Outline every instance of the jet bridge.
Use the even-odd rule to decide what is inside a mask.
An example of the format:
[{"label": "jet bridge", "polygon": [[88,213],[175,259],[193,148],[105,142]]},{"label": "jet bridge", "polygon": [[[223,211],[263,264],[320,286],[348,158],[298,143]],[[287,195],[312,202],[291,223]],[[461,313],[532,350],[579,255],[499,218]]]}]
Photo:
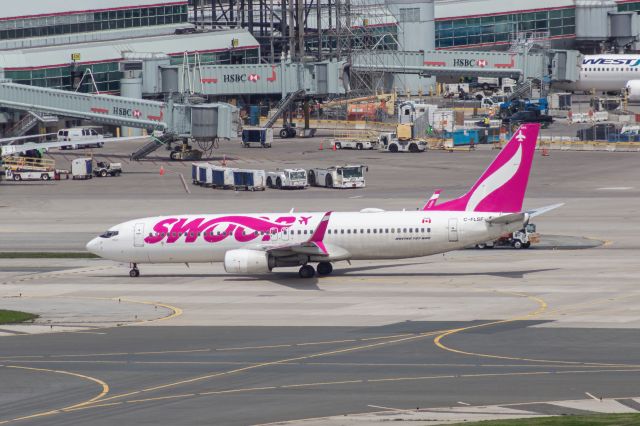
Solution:
[{"label": "jet bridge", "polygon": [[192,136],[194,127],[204,126],[210,130],[209,138],[230,138],[237,135],[233,126],[234,116],[238,113],[234,106],[222,103],[204,104],[197,105],[198,109],[212,109],[216,122],[201,123],[195,122],[203,114],[197,114],[192,117],[192,108],[196,105],[128,98],[109,95],[89,94],[17,84],[3,78],[0,82],[0,106],[16,110],[91,120],[98,123],[163,131],[183,138]]}]

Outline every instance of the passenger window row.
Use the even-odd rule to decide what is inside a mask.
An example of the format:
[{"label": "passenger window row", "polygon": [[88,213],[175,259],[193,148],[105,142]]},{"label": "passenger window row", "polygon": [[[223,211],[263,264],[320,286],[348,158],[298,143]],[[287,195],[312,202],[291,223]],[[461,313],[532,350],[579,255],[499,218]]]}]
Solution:
[{"label": "passenger window row", "polygon": [[[361,234],[396,234],[431,233],[431,228],[381,228],[339,229],[328,229],[328,235]],[[177,237],[188,236],[192,237],[199,236],[229,236],[235,233],[234,231],[211,231],[202,233],[188,232],[149,233],[149,237],[158,236],[164,237],[166,236]],[[283,230],[281,234],[288,235],[310,235],[314,232],[306,229],[302,230]],[[254,234],[254,236],[265,235],[270,235],[275,233],[262,231],[254,231],[252,232],[242,231],[243,236]]]}]

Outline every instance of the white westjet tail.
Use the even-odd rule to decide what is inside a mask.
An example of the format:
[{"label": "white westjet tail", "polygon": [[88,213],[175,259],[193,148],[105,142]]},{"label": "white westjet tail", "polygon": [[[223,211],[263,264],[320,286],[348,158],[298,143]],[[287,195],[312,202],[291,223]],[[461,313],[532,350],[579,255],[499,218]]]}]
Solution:
[{"label": "white westjet tail", "polygon": [[116,225],[87,244],[87,250],[104,258],[131,263],[130,277],[139,277],[138,263],[170,263],[223,262],[228,273],[249,275],[267,273],[278,267],[301,266],[299,273],[302,278],[314,277],[316,271],[311,264],[317,262],[317,273],[323,276],[332,272],[332,262],[348,260],[395,259],[425,256],[454,250],[494,239],[505,233],[521,229],[531,217],[558,206],[526,212],[521,211],[539,129],[539,124],[524,124],[516,133],[468,193],[459,198],[438,204],[436,195],[422,210],[388,212],[377,209],[365,209],[359,212],[264,213],[256,214],[190,215],[165,216],[137,219]]}]

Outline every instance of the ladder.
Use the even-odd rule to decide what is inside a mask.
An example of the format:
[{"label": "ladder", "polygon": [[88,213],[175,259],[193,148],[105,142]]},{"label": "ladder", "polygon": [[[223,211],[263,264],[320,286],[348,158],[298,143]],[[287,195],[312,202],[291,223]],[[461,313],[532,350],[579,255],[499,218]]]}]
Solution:
[{"label": "ladder", "polygon": [[532,88],[532,84],[531,80],[525,80],[514,87],[513,91],[507,98],[508,101],[519,98],[526,98],[530,96]]},{"label": "ladder", "polygon": [[174,135],[170,133],[166,133],[158,138],[152,136],[152,140],[130,155],[130,159],[136,161],[146,157],[150,154],[158,149],[162,146],[172,141],[174,137]]},{"label": "ladder", "polygon": [[305,89],[300,89],[295,92],[289,93],[286,97],[282,98],[276,107],[276,110],[268,120],[262,128],[271,128],[277,120],[289,107],[293,101],[305,94]]}]

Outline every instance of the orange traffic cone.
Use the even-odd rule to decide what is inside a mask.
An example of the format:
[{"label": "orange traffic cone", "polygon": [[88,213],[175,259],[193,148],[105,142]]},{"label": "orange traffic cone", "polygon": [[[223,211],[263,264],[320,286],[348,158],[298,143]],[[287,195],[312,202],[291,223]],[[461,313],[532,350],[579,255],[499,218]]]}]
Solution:
[{"label": "orange traffic cone", "polygon": [[336,144],[334,143],[332,147],[333,152],[334,151],[337,151]]},{"label": "orange traffic cone", "polygon": [[162,167],[161,165],[159,172],[160,176],[163,176],[165,172],[163,165]]},{"label": "orange traffic cone", "polygon": [[549,152],[548,147],[547,149],[546,147],[542,149],[542,156],[549,156]]},{"label": "orange traffic cone", "polygon": [[223,160],[221,162],[222,166],[226,166],[226,155],[227,154],[223,155]]},{"label": "orange traffic cone", "polygon": [[323,150],[323,143],[321,142],[320,141],[319,150]]}]

